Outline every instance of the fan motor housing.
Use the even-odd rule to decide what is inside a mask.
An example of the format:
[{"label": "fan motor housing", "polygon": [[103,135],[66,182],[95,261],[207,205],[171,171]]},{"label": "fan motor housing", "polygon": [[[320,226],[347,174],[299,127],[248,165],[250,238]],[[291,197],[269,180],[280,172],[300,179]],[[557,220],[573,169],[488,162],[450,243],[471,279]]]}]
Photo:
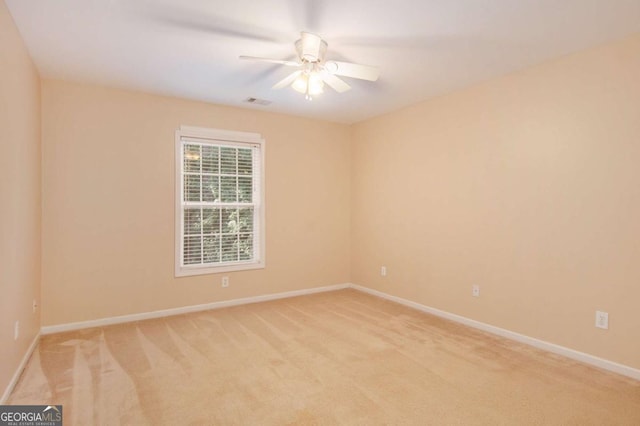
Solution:
[{"label": "fan motor housing", "polygon": [[328,46],[327,42],[321,39],[318,35],[306,32],[301,32],[301,38],[295,42],[295,47],[299,57],[304,62],[317,63],[323,61]]}]

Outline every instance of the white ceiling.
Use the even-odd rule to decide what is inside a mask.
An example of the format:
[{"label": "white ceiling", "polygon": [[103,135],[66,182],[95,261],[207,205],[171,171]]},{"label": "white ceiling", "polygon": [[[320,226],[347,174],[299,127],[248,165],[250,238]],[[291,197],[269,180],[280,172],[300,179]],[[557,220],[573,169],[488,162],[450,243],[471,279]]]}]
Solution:
[{"label": "white ceiling", "polygon": [[[640,31],[640,0],[244,0],[5,0],[33,58],[43,77],[88,82],[222,104],[279,112],[346,123],[353,123],[497,76]],[[341,95],[326,88],[325,93],[310,102],[289,87],[275,92],[270,87],[291,72],[291,68],[270,64],[238,60],[239,55],[295,59],[294,42],[302,30],[319,34],[329,43],[326,58],[378,66],[382,72],[376,83],[344,78],[354,89]],[[242,102],[247,96],[273,101],[269,106],[250,105]]]}]

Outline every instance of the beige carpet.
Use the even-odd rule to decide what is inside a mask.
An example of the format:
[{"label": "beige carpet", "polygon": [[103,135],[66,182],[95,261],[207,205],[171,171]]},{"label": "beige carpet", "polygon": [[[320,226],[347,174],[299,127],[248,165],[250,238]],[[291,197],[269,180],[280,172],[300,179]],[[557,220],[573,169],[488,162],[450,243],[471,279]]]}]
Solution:
[{"label": "beige carpet", "polygon": [[63,404],[66,425],[143,425],[213,424],[218,425],[379,425],[640,425],[640,382],[625,378],[403,307],[353,290],[347,290],[43,337],[9,401],[13,404]]}]

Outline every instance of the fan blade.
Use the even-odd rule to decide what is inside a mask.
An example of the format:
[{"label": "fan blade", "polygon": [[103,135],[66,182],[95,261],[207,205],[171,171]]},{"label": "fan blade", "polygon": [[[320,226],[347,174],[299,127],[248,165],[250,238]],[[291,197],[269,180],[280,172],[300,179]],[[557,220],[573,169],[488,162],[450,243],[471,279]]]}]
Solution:
[{"label": "fan blade", "polygon": [[338,93],[342,93],[347,91],[351,89],[349,85],[341,79],[334,75],[329,73],[323,73],[323,81]]},{"label": "fan blade", "polygon": [[212,8],[201,2],[199,6],[192,4],[195,2],[155,2],[160,3],[151,7],[144,1],[121,2],[123,10],[134,17],[152,23],[185,31],[205,32],[209,37],[216,36],[228,38],[238,38],[278,43],[289,41],[289,34],[281,33],[271,28],[263,28],[252,25],[248,26],[246,20],[236,20],[214,12],[216,8]]},{"label": "fan blade", "polygon": [[336,61],[327,61],[325,64],[325,68],[329,73],[342,76],[372,81],[376,81],[378,78],[380,73],[377,67]]},{"label": "fan blade", "polygon": [[246,56],[242,55],[244,56],[239,56],[239,59],[244,60],[250,60],[257,61],[266,62],[284,65],[287,66],[299,66],[300,64],[296,62],[292,61],[274,59],[257,57],[250,56]]},{"label": "fan blade", "polygon": [[298,70],[289,75],[273,86],[272,89],[280,89],[285,87],[291,84],[302,72],[301,70]]}]

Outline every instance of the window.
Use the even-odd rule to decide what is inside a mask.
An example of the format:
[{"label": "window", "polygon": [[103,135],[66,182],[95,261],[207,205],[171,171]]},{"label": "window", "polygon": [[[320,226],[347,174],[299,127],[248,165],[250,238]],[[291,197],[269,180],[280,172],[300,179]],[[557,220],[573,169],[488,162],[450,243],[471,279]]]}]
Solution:
[{"label": "window", "polygon": [[176,133],[176,276],[182,276],[260,268],[264,267],[263,154],[264,140],[257,134],[182,126]]}]

